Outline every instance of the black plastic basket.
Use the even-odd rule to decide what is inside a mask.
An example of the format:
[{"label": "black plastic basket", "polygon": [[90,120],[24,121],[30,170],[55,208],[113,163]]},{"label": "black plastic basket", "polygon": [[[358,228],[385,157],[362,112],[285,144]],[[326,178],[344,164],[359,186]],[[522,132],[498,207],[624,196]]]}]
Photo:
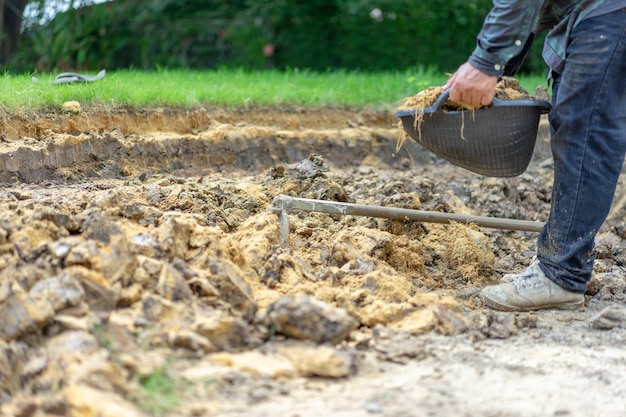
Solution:
[{"label": "black plastic basket", "polygon": [[504,100],[494,98],[491,106],[483,109],[455,111],[445,111],[441,109],[448,97],[450,90],[446,90],[432,106],[423,109],[423,119],[416,123],[416,116],[422,111],[417,109],[403,110],[396,112],[396,116],[401,119],[404,129],[410,137],[435,154],[456,165],[483,175],[497,177],[510,177],[519,175],[525,171],[532,157],[537,135],[540,116],[552,110],[549,102],[530,99]]}]

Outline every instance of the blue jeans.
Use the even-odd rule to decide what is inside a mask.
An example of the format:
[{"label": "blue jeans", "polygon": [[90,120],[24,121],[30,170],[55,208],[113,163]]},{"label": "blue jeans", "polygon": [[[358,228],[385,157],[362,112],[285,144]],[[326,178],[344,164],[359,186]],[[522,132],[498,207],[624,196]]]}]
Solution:
[{"label": "blue jeans", "polygon": [[551,128],[551,144],[554,161],[554,179],[551,209],[548,220],[538,239],[537,254],[543,271],[549,279],[567,290],[578,293],[584,293],[592,273],[595,236],[609,213],[626,151],[626,9],[616,12],[584,20],[575,27],[570,38],[565,66],[561,74],[554,74],[552,110],[549,116]]}]

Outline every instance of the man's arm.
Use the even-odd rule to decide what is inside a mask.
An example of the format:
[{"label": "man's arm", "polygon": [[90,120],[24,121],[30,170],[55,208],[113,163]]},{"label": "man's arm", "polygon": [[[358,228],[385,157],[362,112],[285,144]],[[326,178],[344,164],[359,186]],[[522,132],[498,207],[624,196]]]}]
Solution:
[{"label": "man's arm", "polygon": [[477,45],[469,60],[474,67],[490,75],[502,75],[504,68],[510,60],[519,54],[522,50],[534,28],[544,0],[494,0],[494,6],[485,19],[482,29],[477,37]]},{"label": "man's arm", "polygon": [[503,74],[507,63],[521,52],[531,34],[544,0],[494,0],[494,6],[485,19],[482,29],[477,37],[477,46],[467,62],[460,67],[443,87],[450,89],[450,99],[476,107],[489,105],[495,93],[495,86],[499,77]]}]

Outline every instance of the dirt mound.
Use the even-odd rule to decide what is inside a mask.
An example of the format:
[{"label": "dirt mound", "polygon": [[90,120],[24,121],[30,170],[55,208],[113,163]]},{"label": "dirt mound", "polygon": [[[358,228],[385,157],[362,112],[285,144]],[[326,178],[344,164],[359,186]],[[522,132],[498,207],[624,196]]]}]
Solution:
[{"label": "dirt mound", "polygon": [[[288,216],[289,244],[282,244],[279,217],[268,209],[277,195],[464,214],[544,220],[549,210],[549,166],[536,162],[527,175],[499,181],[469,174],[428,155],[391,156],[398,128],[352,125],[346,119],[317,129],[309,127],[284,129],[292,116],[257,126],[213,120],[202,129],[189,133],[125,133],[114,130],[53,134],[5,141],[0,153],[5,169],[33,180],[26,182],[14,177],[0,192],[0,412],[8,416],[70,415],[74,416],[217,415],[230,410],[230,404],[247,404],[299,389],[305,377],[347,380],[390,364],[435,358],[448,344],[511,338],[524,329],[538,328],[536,315],[485,312],[477,295],[483,285],[497,280],[501,272],[523,268],[533,251],[534,234],[492,231],[463,224],[442,225],[359,216],[292,211]],[[600,306],[622,298],[626,287],[620,272],[625,260],[619,225],[613,224],[604,232],[597,269],[602,275],[593,298]]]}]

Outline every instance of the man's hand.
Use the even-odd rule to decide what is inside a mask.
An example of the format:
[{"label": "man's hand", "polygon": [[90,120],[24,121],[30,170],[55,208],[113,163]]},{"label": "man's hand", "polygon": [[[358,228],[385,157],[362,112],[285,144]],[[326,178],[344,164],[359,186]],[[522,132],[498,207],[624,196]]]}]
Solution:
[{"label": "man's hand", "polygon": [[495,87],[498,80],[498,76],[491,76],[484,73],[475,68],[467,62],[455,72],[443,87],[445,89],[450,89],[449,99],[453,101],[462,103],[472,107],[480,107],[490,105],[495,94]]}]

